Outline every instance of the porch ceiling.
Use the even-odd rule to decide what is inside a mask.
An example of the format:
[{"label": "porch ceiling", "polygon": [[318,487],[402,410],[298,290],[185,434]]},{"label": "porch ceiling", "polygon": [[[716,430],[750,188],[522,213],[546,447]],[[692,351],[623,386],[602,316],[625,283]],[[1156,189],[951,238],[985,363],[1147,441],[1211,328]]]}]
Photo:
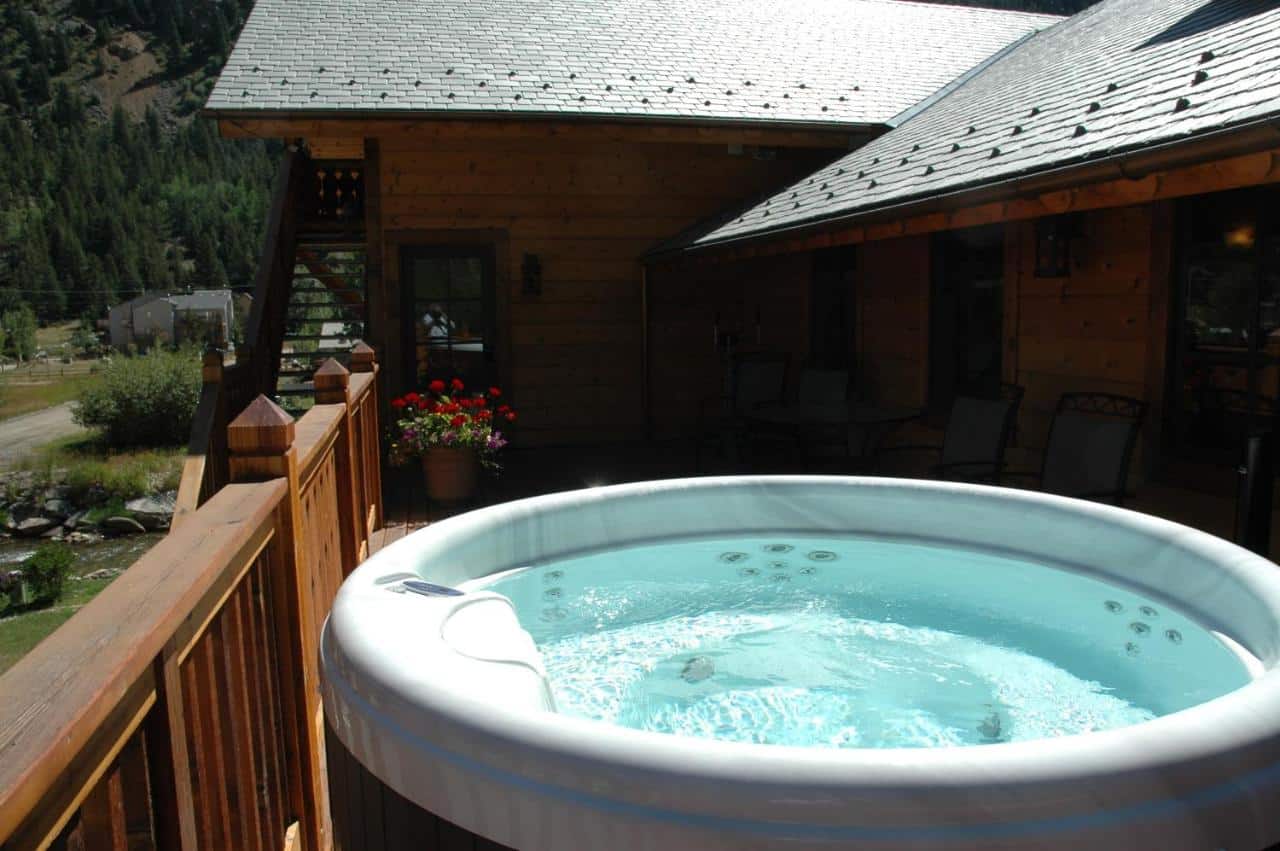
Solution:
[{"label": "porch ceiling", "polygon": [[694,229],[656,252],[712,245],[884,213],[899,206],[995,186],[1004,181],[1044,173],[1105,158],[1194,140],[1280,117],[1280,5],[1242,0],[1108,0],[1018,44],[939,98],[907,113],[899,127],[808,177],[763,200]]},{"label": "porch ceiling", "polygon": [[488,0],[258,0],[207,105],[210,113],[280,113],[487,116],[617,117],[708,122],[774,122],[850,126],[881,125],[1016,39],[1058,21],[1057,17],[891,0]]}]

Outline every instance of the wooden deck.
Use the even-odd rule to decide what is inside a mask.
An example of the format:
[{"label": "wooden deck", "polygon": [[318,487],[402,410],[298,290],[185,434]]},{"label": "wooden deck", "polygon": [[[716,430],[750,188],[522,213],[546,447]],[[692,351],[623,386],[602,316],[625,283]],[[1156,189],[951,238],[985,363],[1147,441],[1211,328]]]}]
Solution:
[{"label": "wooden deck", "polygon": [[[430,523],[464,511],[509,500],[598,485],[688,476],[745,472],[725,464],[704,464],[704,470],[696,471],[692,447],[686,443],[630,444],[584,448],[541,448],[510,451],[504,459],[504,470],[500,478],[485,477],[477,499],[465,505],[449,506],[433,505],[427,500],[421,472],[417,467],[384,470],[385,525],[370,538],[371,553]],[[1217,467],[1208,470],[1185,471],[1139,485],[1125,507],[1182,523],[1227,539],[1233,538],[1235,515],[1234,471]],[[767,472],[802,472],[797,468],[780,463],[769,466]],[[1280,533],[1273,536],[1271,559],[1280,561]],[[922,471],[908,467],[885,471],[897,475],[919,475]],[[1280,507],[1273,515],[1273,527],[1280,530]]]}]

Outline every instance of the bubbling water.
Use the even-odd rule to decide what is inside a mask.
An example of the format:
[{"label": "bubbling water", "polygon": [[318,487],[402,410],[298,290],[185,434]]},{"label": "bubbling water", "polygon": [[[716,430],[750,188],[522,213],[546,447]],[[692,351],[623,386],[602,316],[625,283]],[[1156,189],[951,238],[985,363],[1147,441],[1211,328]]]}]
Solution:
[{"label": "bubbling water", "polygon": [[969,746],[1071,735],[1135,724],[1219,696],[1249,681],[1243,663],[1207,630],[1164,604],[1080,574],[985,552],[869,539],[814,539],[792,534],[764,538],[670,541],[595,553],[530,567],[471,584],[508,595],[539,647],[561,713],[642,730],[756,744],[856,748]]}]

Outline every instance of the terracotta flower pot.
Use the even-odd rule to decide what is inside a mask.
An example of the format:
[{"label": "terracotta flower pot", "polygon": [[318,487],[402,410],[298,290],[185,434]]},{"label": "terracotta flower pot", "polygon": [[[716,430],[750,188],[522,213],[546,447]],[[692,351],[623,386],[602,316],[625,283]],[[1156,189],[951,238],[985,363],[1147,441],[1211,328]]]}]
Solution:
[{"label": "terracotta flower pot", "polygon": [[472,449],[439,447],[427,450],[422,457],[422,462],[428,497],[434,501],[447,502],[457,502],[470,499],[477,491],[479,463],[476,452]]}]

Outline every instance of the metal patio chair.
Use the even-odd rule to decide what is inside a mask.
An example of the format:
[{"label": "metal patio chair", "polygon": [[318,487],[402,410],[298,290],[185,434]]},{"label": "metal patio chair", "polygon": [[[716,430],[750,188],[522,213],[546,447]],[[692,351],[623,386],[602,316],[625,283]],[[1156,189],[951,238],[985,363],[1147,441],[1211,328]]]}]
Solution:
[{"label": "metal patio chair", "polygon": [[1126,495],[1126,485],[1133,452],[1148,405],[1139,399],[1107,393],[1068,393],[1061,396],[1050,428],[1040,473],[1004,473],[1006,479],[1028,476],[1038,480],[1039,489],[1049,493],[1121,505]]},{"label": "metal patio chair", "polygon": [[[845,455],[844,426],[836,427],[814,423],[813,412],[834,408],[842,409],[848,402],[850,378],[849,370],[819,368],[807,366],[800,369],[794,391],[780,406],[784,422],[763,423],[759,421],[748,421],[746,438],[753,452],[781,453],[794,463],[804,457],[813,458]],[[784,415],[794,415],[794,421],[786,423]]]},{"label": "metal patio chair", "polygon": [[695,469],[701,470],[702,450],[709,444],[715,444],[730,461],[737,462],[746,428],[744,414],[761,406],[781,404],[784,396],[789,357],[786,353],[763,352],[738,355],[732,362],[728,394],[705,399],[700,406],[695,444]]},{"label": "metal patio chair", "polygon": [[941,445],[909,444],[887,447],[879,450],[878,456],[904,452],[930,452],[938,454],[937,461],[929,467],[928,477],[948,480],[998,483],[1003,472],[1005,452],[1013,434],[1024,389],[1019,385],[1002,384],[998,398],[957,397],[953,404]]}]

